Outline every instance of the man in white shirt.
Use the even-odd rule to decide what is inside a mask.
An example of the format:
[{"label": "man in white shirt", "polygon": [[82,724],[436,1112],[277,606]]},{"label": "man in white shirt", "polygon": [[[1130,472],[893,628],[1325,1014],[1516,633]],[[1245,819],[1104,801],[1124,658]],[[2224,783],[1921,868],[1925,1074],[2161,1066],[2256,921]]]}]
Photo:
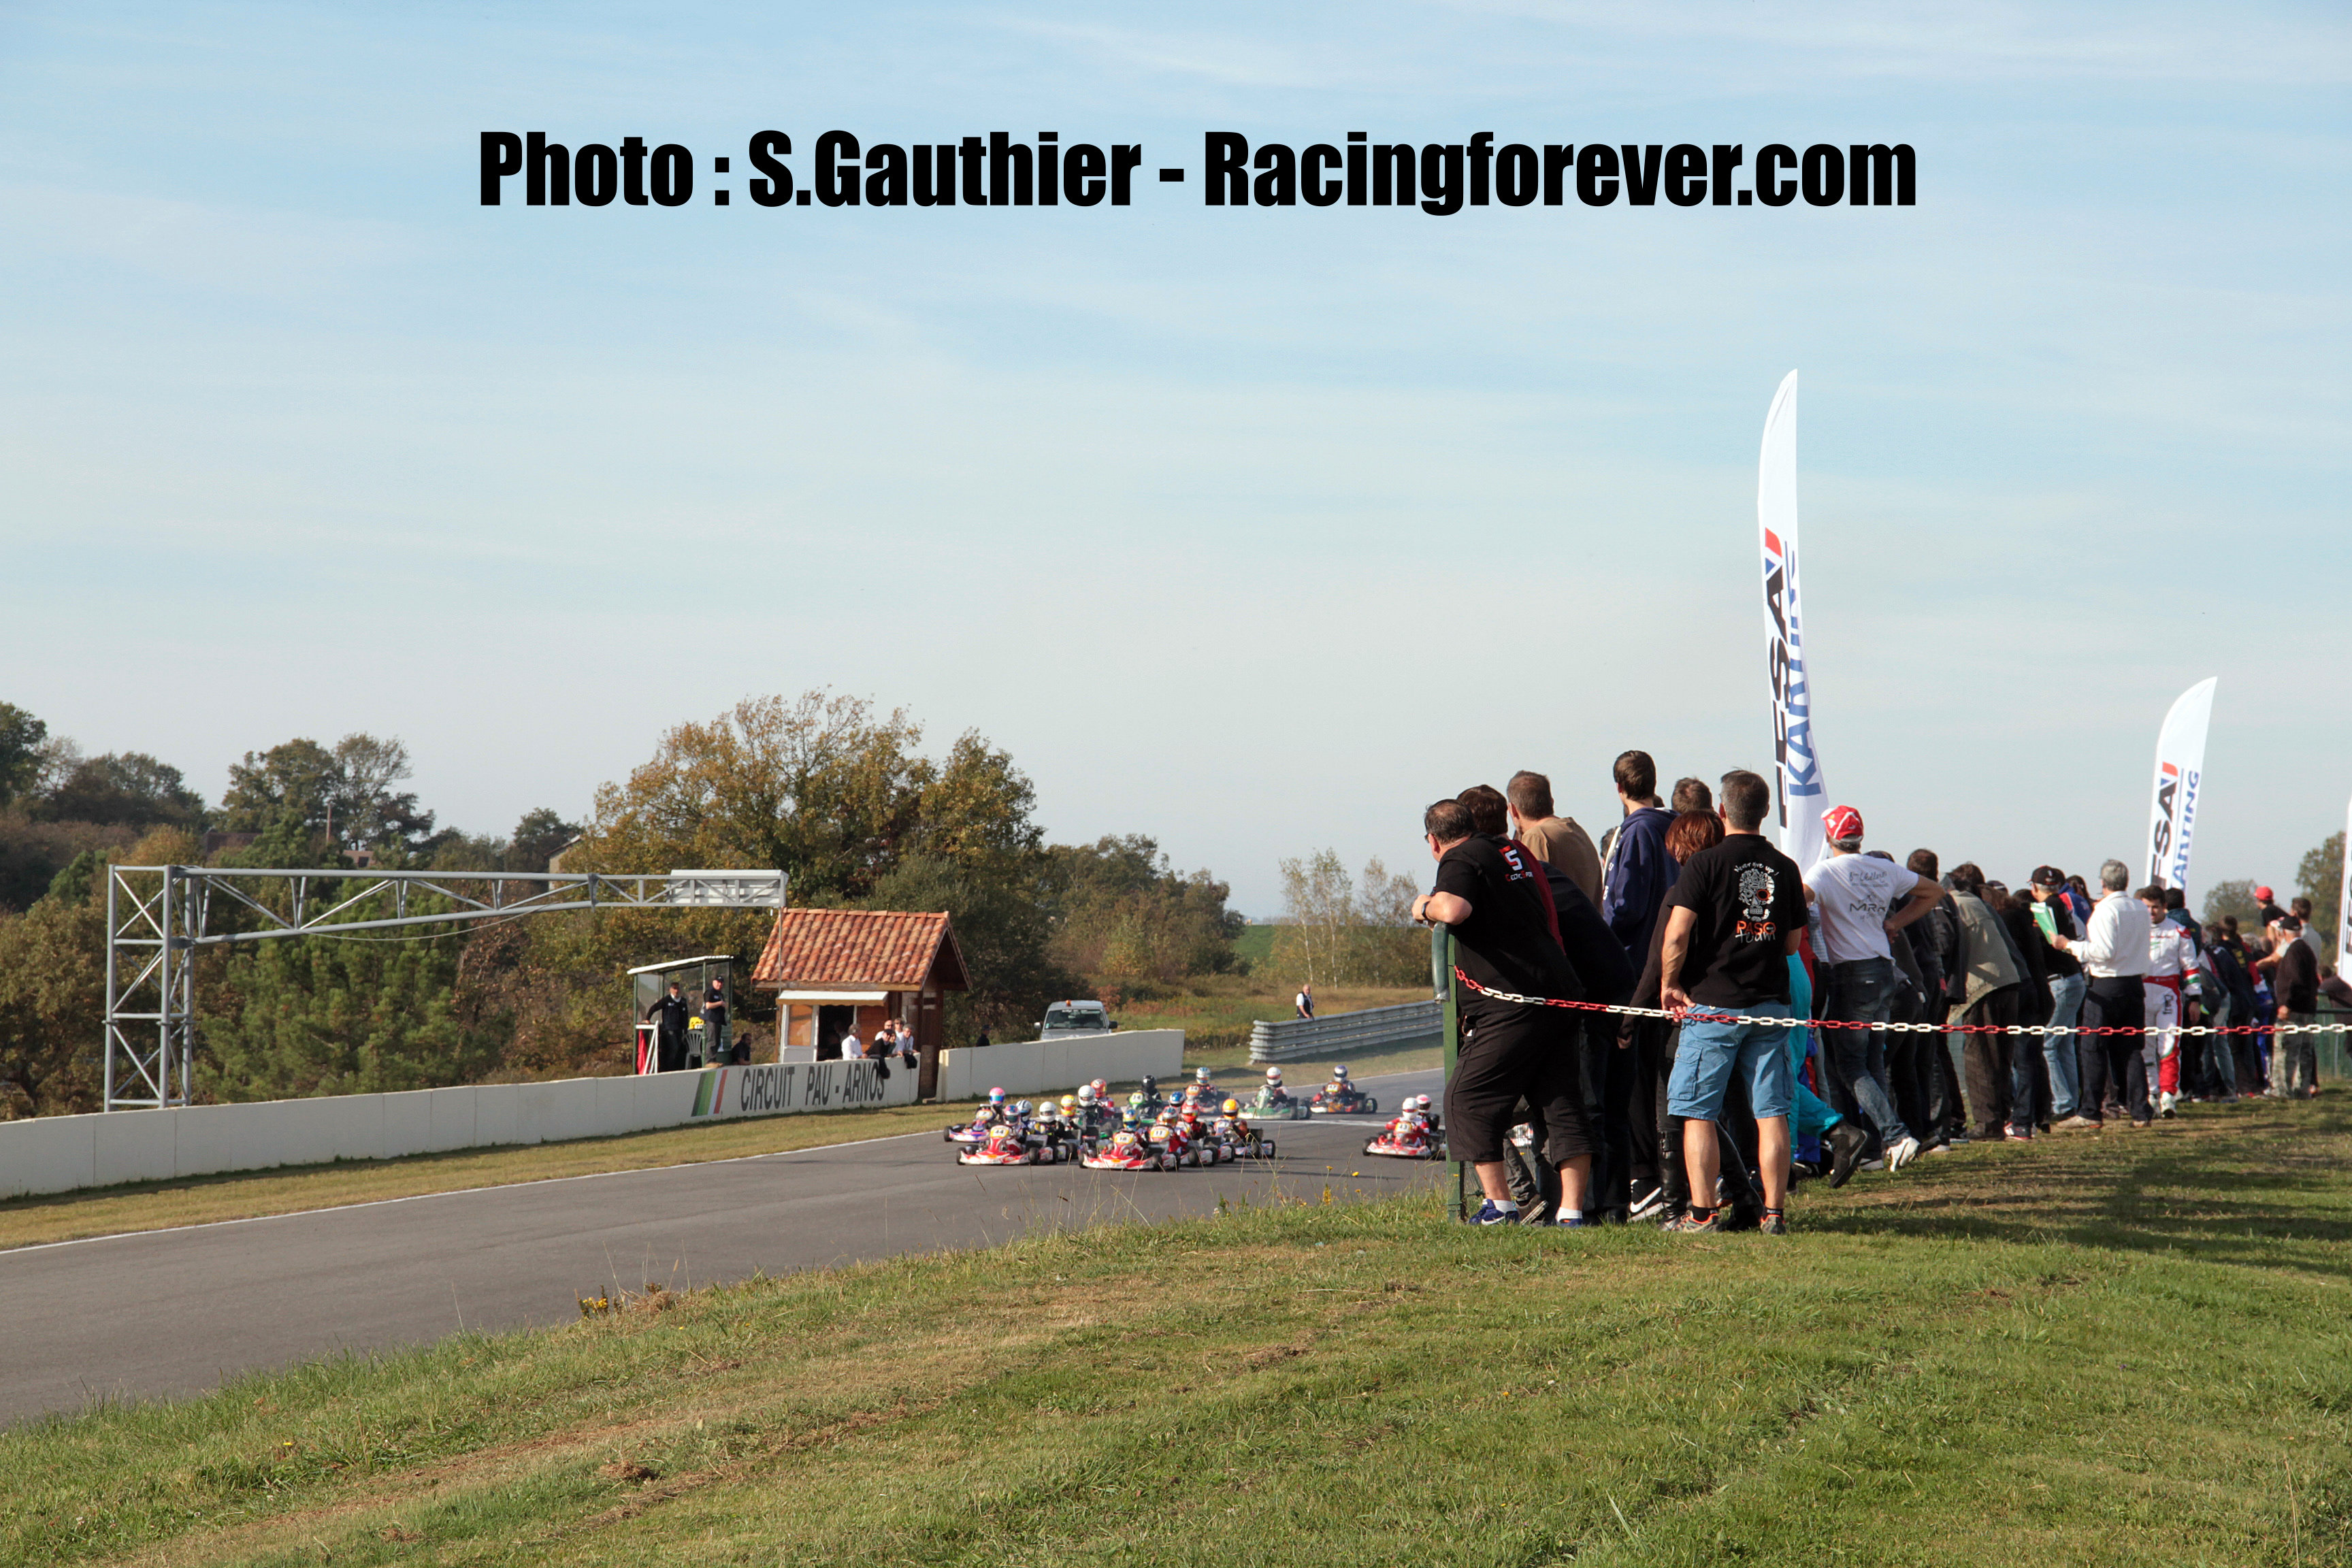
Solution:
[{"label": "man in white shirt", "polygon": [[[2128,1113],[2134,1127],[2147,1127],[2153,1120],[2147,1073],[2142,1056],[2146,1021],[2145,976],[2150,968],[2152,923],[2147,905],[2126,893],[2130,871],[2122,862],[2110,858],[2101,868],[2102,896],[2093,909],[2084,938],[2058,938],[2057,944],[2082,963],[2087,980],[2079,1057],[2082,1079],[2079,1115],[2090,1125],[2100,1126],[2111,1093]],[[2102,1037],[2086,1032],[2102,1026],[2124,1032]]]},{"label": "man in white shirt", "polygon": [[[1899,865],[1860,854],[1864,825],[1856,809],[1841,805],[1822,816],[1831,854],[1803,874],[1821,918],[1816,954],[1822,972],[1822,1019],[1884,1025],[1891,1019],[1899,982],[1887,937],[1924,915],[1941,897],[1940,888]],[[1828,1027],[1821,1031],[1839,1081],[1862,1116],[1875,1128],[1890,1170],[1898,1168],[1918,1152],[1919,1143],[1895,1110],[1885,1066],[1884,1029]]]}]

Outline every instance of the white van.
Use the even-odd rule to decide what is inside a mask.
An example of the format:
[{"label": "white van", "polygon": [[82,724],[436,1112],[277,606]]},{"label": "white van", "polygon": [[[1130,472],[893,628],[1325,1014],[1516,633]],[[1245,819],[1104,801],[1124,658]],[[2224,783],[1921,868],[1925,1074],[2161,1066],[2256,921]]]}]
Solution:
[{"label": "white van", "polygon": [[1109,1019],[1104,1004],[1097,1000],[1067,1000],[1051,1004],[1045,1013],[1039,1037],[1047,1040],[1109,1032],[1116,1027],[1115,1022]]}]

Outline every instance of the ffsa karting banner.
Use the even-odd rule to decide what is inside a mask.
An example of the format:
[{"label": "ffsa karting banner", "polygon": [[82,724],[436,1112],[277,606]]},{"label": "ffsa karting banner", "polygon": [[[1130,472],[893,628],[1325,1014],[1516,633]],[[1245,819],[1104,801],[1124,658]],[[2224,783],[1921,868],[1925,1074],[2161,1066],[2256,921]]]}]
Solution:
[{"label": "ffsa karting banner", "polygon": [[2160,730],[2156,763],[2147,867],[2149,883],[2173,888],[2187,888],[2196,808],[2212,700],[2219,678],[2210,678],[2190,688],[2170,707]]},{"label": "ffsa karting banner", "polygon": [[1780,848],[1802,868],[1810,868],[1825,851],[1822,815],[1828,801],[1814,739],[1810,689],[1804,664],[1798,571],[1795,436],[1798,374],[1793,369],[1780,384],[1769,410],[1761,447],[1758,504],[1768,640],[1768,671],[1772,700]]}]

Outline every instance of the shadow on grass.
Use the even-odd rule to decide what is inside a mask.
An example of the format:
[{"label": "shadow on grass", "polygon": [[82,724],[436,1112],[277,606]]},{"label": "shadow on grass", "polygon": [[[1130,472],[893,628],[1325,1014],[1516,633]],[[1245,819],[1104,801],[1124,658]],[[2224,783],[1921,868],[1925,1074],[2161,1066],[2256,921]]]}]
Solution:
[{"label": "shadow on grass", "polygon": [[2352,1276],[2352,1202],[2340,1180],[2352,1160],[2352,1101],[2339,1096],[2314,1103],[2192,1107],[2169,1124],[2040,1138],[2032,1144],[1976,1145],[1891,1177],[1871,1177],[1808,1207],[1805,1228],[1825,1233],[1921,1239],[1966,1239],[2168,1253],[2225,1264]]}]

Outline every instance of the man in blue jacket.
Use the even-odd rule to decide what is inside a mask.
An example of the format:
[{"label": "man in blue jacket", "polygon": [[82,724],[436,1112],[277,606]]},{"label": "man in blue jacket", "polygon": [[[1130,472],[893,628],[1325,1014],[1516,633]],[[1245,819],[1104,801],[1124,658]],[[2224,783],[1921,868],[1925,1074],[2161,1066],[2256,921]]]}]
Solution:
[{"label": "man in blue jacket", "polygon": [[1664,847],[1664,835],[1675,817],[1657,801],[1655,763],[1645,752],[1628,750],[1616,758],[1612,773],[1625,816],[1611,840],[1603,874],[1602,917],[1625,950],[1631,966],[1638,973],[1647,964],[1654,930],[1665,898],[1675,883],[1679,868]]}]

